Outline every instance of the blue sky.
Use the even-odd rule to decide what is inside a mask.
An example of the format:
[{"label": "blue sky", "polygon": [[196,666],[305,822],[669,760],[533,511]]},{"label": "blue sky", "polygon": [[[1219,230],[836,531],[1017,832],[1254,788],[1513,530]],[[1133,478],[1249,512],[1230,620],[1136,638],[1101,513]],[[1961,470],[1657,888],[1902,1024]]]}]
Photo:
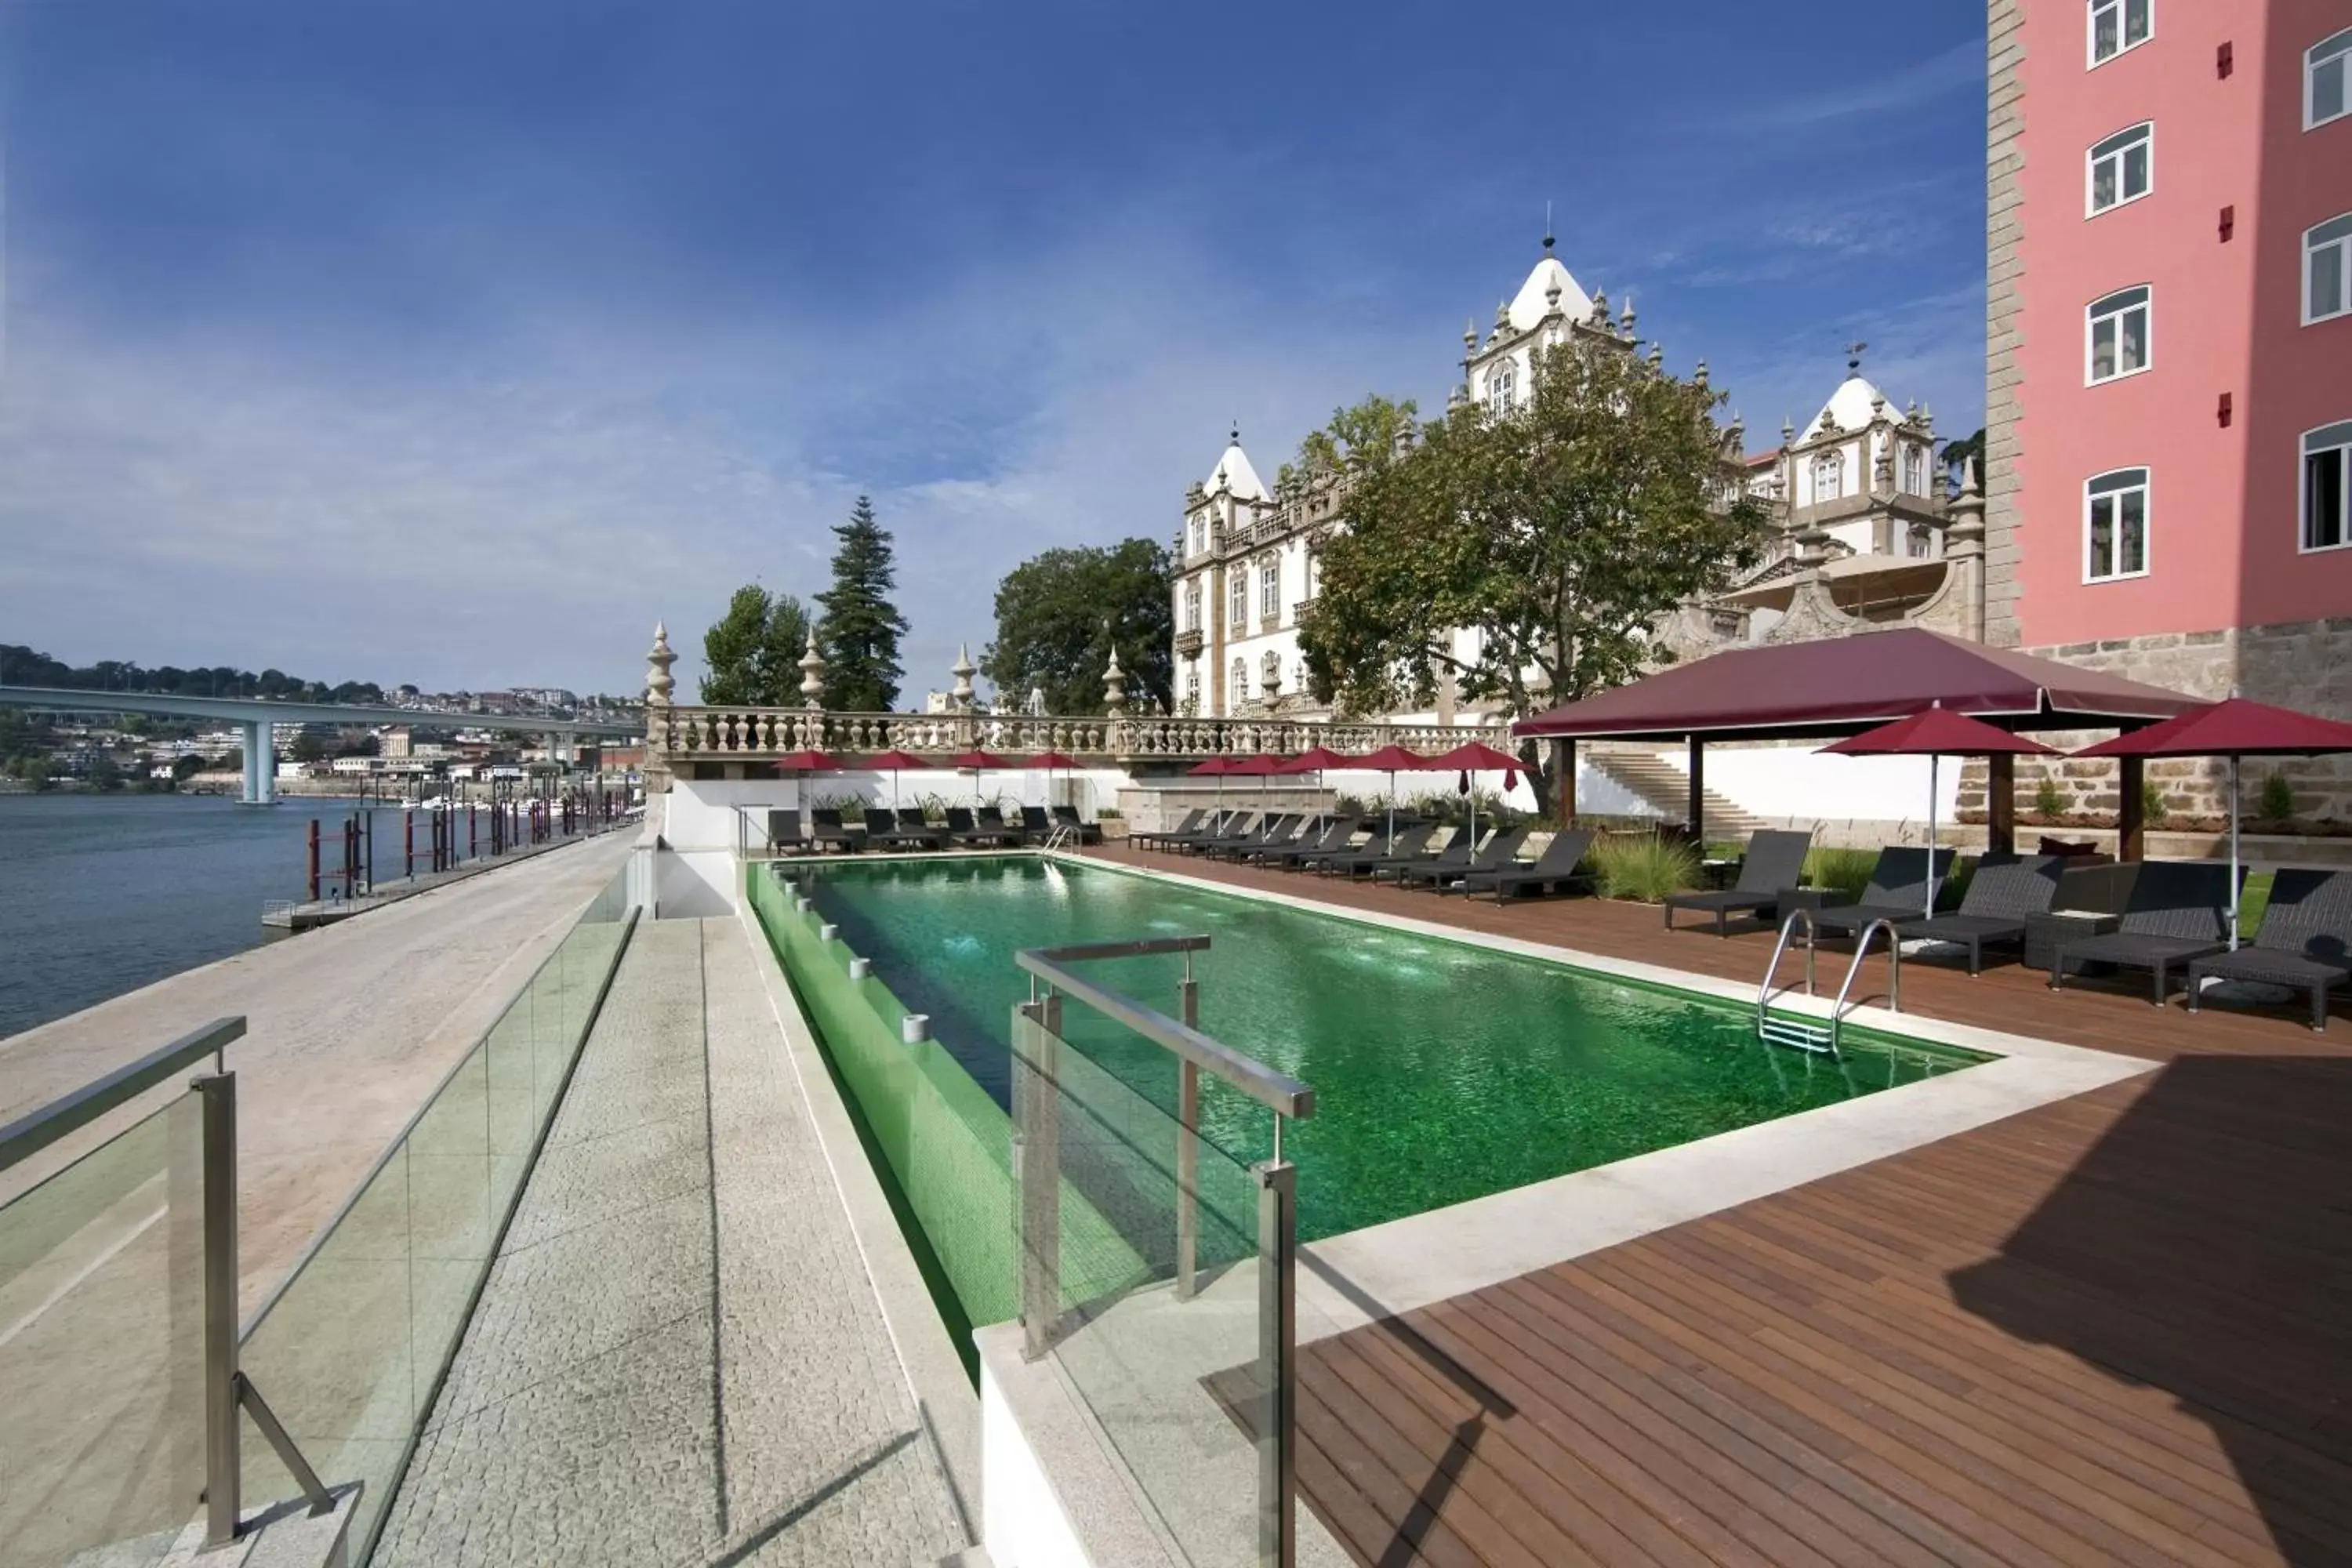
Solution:
[{"label": "blue sky", "polygon": [[1677,369],[1705,357],[1761,447],[1828,396],[1853,337],[1890,394],[1930,402],[1946,437],[1975,429],[1982,402],[1983,10],[1959,0],[1795,6],[1716,0],[1653,6],[719,4],[709,0],[19,0],[0,8],[0,125],[6,174],[0,388],[0,637],[69,658],[278,667],[324,678],[634,689],[656,619],[690,657],[736,584],[821,589],[834,524],[863,489],[898,537],[909,696],[945,684],[957,643],[986,641],[996,579],[1040,548],[1175,531],[1183,486],[1210,470],[1232,420],[1267,474],[1335,405],[1376,390],[1442,406],[1468,317],[1485,324],[1537,258],[1546,202],[1579,282],[1625,299]]}]

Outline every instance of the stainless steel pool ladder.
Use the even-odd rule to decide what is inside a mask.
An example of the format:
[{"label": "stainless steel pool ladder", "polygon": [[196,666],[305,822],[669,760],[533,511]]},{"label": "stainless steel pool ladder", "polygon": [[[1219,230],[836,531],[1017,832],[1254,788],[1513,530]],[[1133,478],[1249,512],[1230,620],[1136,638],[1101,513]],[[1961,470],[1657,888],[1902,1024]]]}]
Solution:
[{"label": "stainless steel pool ladder", "polygon": [[1076,836],[1076,831],[1066,824],[1055,824],[1041,848],[1045,852],[1050,853],[1058,851],[1066,847]]},{"label": "stainless steel pool ladder", "polygon": [[1884,918],[1872,921],[1862,930],[1828,1021],[1824,1024],[1801,1018],[1771,1016],[1769,1006],[1779,965],[1799,921],[1806,926],[1806,994],[1815,994],[1815,964],[1816,928],[1810,911],[1801,909],[1792,910],[1782,925],[1772,957],[1758,991],[1757,1027],[1759,1037],[1769,1043],[1838,1057],[1843,1019],[1860,1003],[1850,1001],[1853,988],[1873,941],[1882,931],[1886,934],[1890,968],[1889,1009],[1900,1012],[1900,937],[1893,922]]}]

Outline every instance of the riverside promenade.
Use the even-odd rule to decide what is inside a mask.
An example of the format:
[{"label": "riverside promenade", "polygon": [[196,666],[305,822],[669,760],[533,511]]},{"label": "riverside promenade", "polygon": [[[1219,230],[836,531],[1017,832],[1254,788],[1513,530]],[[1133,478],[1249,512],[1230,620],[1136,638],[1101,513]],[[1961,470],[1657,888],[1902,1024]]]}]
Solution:
[{"label": "riverside promenade", "polygon": [[[246,1015],[249,1032],[226,1053],[239,1080],[241,1310],[251,1310],[370,1168],[372,1163],[563,937],[584,905],[621,870],[635,836],[621,832],[557,848],[373,911],[362,919],[233,955],[0,1041],[0,1122],[22,1115],[215,1017]],[[0,1202],[13,1197],[142,1116],[171,1091],[161,1088],[0,1176]]]}]

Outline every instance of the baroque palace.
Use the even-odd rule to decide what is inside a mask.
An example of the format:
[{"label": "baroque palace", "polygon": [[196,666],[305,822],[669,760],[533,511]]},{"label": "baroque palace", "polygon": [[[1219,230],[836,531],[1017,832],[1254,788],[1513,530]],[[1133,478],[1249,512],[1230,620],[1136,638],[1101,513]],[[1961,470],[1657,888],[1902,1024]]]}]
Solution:
[{"label": "baroque palace", "polygon": [[[1981,526],[1973,497],[1948,503],[1930,414],[1912,404],[1899,409],[1861,373],[1857,349],[1843,382],[1801,431],[1784,422],[1778,447],[1750,455],[1738,418],[1725,430],[1726,482],[1769,503],[1775,531],[1762,563],[1720,595],[1685,606],[1659,626],[1660,642],[1684,658],[1748,642],[1797,640],[1895,624],[1926,625],[1974,638],[1981,626]],[[1331,530],[1344,525],[1343,486],[1299,481],[1268,489],[1234,433],[1208,477],[1187,489],[1174,587],[1175,668],[1180,712],[1202,718],[1328,717],[1309,692],[1297,636],[1301,614],[1318,591],[1318,546]],[[1633,353],[1643,351],[1630,297],[1613,316],[1605,291],[1588,294],[1557,257],[1548,235],[1538,261],[1483,334],[1470,323],[1449,407],[1475,400],[1503,413],[1526,399],[1537,354],[1576,335]],[[1433,712],[1391,716],[1402,722],[1477,721],[1485,716],[1441,688]]]}]

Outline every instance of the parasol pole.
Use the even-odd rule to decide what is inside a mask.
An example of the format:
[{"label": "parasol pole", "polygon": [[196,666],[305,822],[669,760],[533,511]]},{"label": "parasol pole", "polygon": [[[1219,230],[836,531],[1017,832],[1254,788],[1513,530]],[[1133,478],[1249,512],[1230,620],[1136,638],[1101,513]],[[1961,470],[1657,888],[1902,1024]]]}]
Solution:
[{"label": "parasol pole", "polygon": [[1930,796],[1928,816],[1927,894],[1924,916],[1932,920],[1934,915],[1937,889],[1936,868],[1937,785],[1939,756],[1932,751],[1929,754],[1930,765]]},{"label": "parasol pole", "polygon": [[2231,752],[2229,757],[2230,821],[2230,890],[2228,942],[2230,951],[2234,952],[2239,948],[2242,891],[2240,878],[2240,778],[2241,758],[2239,753]]}]

